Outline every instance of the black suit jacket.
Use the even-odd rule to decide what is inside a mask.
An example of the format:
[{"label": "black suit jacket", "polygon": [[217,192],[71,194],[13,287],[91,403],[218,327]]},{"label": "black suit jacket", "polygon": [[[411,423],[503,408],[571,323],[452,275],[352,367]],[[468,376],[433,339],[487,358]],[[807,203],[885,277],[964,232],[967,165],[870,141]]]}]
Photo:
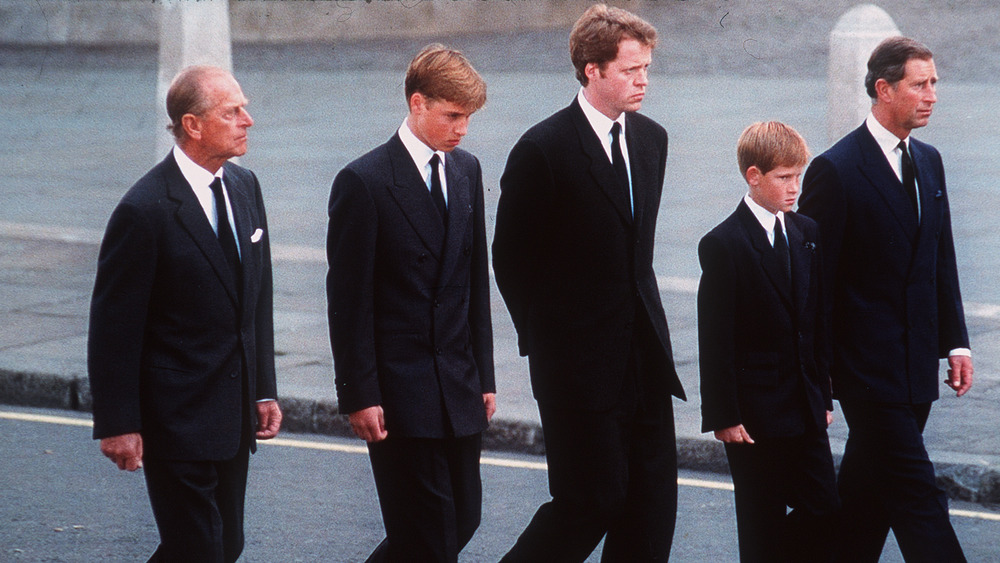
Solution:
[{"label": "black suit jacket", "polygon": [[703,431],[714,431],[742,424],[753,438],[797,436],[808,430],[826,428],[826,410],[832,410],[826,335],[822,316],[820,256],[817,251],[818,227],[812,219],[793,213],[784,214],[792,268],[790,284],[784,273],[765,231],[745,202],[741,201],[735,212],[704,237],[699,244],[699,257],[703,271],[698,294],[698,315]]},{"label": "black suit jacket", "polygon": [[830,310],[834,348],[831,374],[837,397],[899,403],[926,403],[939,398],[939,361],[952,349],[969,345],[959,287],[945,177],[940,155],[932,146],[911,138],[911,150],[916,173],[921,211],[919,223],[897,177],[865,124],[861,126],[814,160],[806,172],[799,210],[820,224],[826,285],[832,295]]},{"label": "black suit jacket", "polygon": [[663,392],[685,397],[674,368],[669,333],[652,264],[655,231],[667,155],[667,131],[647,117],[632,113],[626,116],[626,140],[629,150],[634,198],[634,218],[630,214],[627,188],[619,185],[612,164],[575,98],[572,104],[528,130],[512,149],[502,177],[493,250],[495,278],[517,330],[521,354],[529,357],[533,393],[540,402],[600,410],[616,404],[626,372],[636,315],[646,315],[660,344],[651,353]]},{"label": "black suit jacket", "polygon": [[[225,164],[224,177],[236,223],[243,271],[242,300],[215,234],[197,198],[170,154],[129,190],[111,215],[101,248],[91,309],[88,348],[88,365],[93,405],[95,439],[141,431],[145,456],[167,459],[216,460],[233,458],[242,438],[253,441],[251,430],[256,427],[254,400],[277,397],[273,349],[272,276],[267,222],[259,185],[254,173],[231,163]],[[241,429],[242,412],[252,413]]]},{"label": "black suit jacket", "polygon": [[488,268],[481,169],[476,157],[458,148],[447,155],[445,164],[448,196],[448,228],[443,226],[424,180],[398,135],[346,166],[334,180],[329,204],[328,257],[330,267],[327,283],[328,309],[340,412],[350,413],[375,405],[383,406],[387,431],[410,437],[438,438],[469,435],[485,430],[487,423],[482,394],[495,392]]}]

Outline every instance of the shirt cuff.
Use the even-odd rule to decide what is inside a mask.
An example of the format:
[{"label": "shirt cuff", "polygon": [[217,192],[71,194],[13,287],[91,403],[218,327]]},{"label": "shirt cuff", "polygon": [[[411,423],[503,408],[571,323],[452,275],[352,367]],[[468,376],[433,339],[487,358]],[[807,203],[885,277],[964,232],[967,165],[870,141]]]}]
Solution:
[{"label": "shirt cuff", "polygon": [[971,350],[968,348],[957,348],[950,351],[948,355],[949,357],[954,356],[964,356],[971,357]]}]

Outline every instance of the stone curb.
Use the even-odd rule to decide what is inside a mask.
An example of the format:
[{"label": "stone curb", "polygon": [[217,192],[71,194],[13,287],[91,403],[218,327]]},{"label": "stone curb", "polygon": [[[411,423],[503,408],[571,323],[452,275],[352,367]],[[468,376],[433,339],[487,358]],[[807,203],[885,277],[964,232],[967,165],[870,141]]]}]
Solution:
[{"label": "stone curb", "polygon": [[[71,377],[0,369],[0,404],[61,409],[88,412],[92,411],[88,380],[84,377]],[[951,499],[988,504],[1000,504],[1000,468],[989,464],[935,463],[938,484]],[[345,437],[354,437],[349,425],[334,403],[291,397],[281,397],[281,405],[284,416],[282,430],[294,433],[311,433]],[[544,455],[544,444],[540,425],[520,421],[494,420],[485,434],[483,442],[484,449],[534,455]],[[723,447],[717,442],[705,439],[679,437],[677,443],[679,468],[729,475],[728,465]],[[839,465],[839,458],[834,461]]]}]

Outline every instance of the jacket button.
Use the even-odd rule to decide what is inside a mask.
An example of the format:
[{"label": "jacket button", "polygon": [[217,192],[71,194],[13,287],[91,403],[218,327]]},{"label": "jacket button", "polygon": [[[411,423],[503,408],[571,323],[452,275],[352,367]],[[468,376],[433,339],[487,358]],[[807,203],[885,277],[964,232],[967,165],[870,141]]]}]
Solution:
[{"label": "jacket button", "polygon": [[238,376],[237,372],[232,372],[230,375],[231,378],[234,379],[238,377]]},{"label": "jacket button", "polygon": [[439,347],[435,349],[437,355],[441,355],[443,352],[443,350]]}]

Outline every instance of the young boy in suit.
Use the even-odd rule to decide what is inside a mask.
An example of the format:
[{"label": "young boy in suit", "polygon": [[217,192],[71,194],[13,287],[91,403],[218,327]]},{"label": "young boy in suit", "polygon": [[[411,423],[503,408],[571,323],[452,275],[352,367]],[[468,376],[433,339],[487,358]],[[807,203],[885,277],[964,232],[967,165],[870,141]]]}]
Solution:
[{"label": "young boy in suit", "polygon": [[809,155],[805,141],[794,129],[778,122],[753,123],[741,134],[737,149],[740,170],[749,190],[734,212],[700,241],[699,254],[702,272],[698,296],[698,313],[703,431],[711,431],[724,444],[734,484],[740,556],[741,561],[829,561],[835,513],[839,505],[834,468],[826,429],[833,416],[828,360],[827,330],[823,316],[817,226],[813,220],[792,212]]}]

